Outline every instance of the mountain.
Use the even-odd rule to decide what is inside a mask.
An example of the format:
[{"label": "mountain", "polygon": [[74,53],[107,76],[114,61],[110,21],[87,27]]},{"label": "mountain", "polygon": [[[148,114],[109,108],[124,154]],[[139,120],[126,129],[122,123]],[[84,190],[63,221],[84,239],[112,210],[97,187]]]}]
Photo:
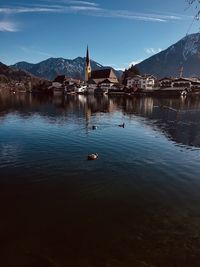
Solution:
[{"label": "mountain", "polygon": [[[50,58],[46,60],[36,64],[33,64],[25,62],[19,62],[11,66],[11,67],[16,69],[25,70],[31,73],[36,76],[44,78],[50,80],[54,80],[57,75],[61,75],[63,74],[71,78],[79,78],[84,79],[85,67],[85,58],[79,57],[78,57],[74,59],[73,60],[61,58]],[[96,70],[106,68],[100,64],[92,60],[91,59],[91,64],[92,70]],[[122,71],[115,71],[115,72],[119,78],[122,74]]]},{"label": "mountain", "polygon": [[152,74],[159,78],[166,76],[173,76],[175,77],[180,75],[180,70],[183,66],[183,76],[186,77],[196,76],[200,77],[200,33],[196,33],[194,34],[188,35],[176,43],[165,50],[155,55],[154,55],[147,59],[136,65],[135,65],[139,70],[141,74]]},{"label": "mountain", "polygon": [[12,89],[15,90],[32,90],[37,88],[39,90],[44,90],[48,88],[48,87],[51,83],[50,82],[40,78],[36,77],[25,71],[13,69],[4,64],[0,62],[0,88],[1,92],[7,91]]}]

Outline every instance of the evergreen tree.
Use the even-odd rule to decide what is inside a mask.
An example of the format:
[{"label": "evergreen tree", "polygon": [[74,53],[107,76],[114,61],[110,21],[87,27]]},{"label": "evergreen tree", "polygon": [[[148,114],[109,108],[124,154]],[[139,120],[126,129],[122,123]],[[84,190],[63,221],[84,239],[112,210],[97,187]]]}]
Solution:
[{"label": "evergreen tree", "polygon": [[124,73],[123,71],[122,80],[122,84],[125,85],[126,85],[126,82],[127,78],[132,77],[134,77],[136,75],[140,75],[140,73],[138,69],[134,65],[130,65],[132,66],[128,69],[125,69]]}]

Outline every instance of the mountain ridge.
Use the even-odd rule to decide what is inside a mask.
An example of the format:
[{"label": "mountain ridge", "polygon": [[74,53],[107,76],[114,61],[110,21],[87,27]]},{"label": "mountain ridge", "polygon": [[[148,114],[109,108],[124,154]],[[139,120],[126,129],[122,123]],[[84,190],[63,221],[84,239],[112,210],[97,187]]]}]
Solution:
[{"label": "mountain ridge", "polygon": [[[61,57],[57,58],[52,58],[52,57],[37,63],[30,63],[25,61],[14,63],[16,64],[9,66],[15,69],[24,70],[29,72],[34,75],[38,77],[43,78],[50,80],[54,80],[57,75],[65,75],[71,78],[73,78],[84,79],[85,71],[85,57],[77,57],[74,59],[66,59]],[[91,60],[91,66],[92,70],[104,69],[109,67],[100,64],[93,60]],[[112,68],[115,72],[118,77],[122,76],[122,71],[118,71]]]},{"label": "mountain ridge", "polygon": [[135,67],[139,70],[141,74],[149,73],[159,78],[166,76],[171,76],[175,77],[179,76],[181,67],[183,67],[183,76],[187,77],[194,76],[200,76],[200,33],[194,33],[184,37],[166,49],[154,55],[135,65]]}]

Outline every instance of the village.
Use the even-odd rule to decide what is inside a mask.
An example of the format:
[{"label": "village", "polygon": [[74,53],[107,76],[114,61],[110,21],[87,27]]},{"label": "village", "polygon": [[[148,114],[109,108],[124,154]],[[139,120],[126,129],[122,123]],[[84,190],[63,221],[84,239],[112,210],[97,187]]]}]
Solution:
[{"label": "village", "polygon": [[[61,73],[57,75],[53,81],[45,80],[38,80],[32,76],[27,79],[4,85],[10,88],[10,92],[14,94],[19,92],[40,93],[57,96],[72,94],[97,94],[101,95],[105,94],[112,95],[145,96],[178,96],[176,97],[200,93],[200,77],[183,77],[183,66],[179,70],[177,67],[177,77],[166,77],[158,78],[151,74],[140,74],[136,67],[132,66],[127,70],[124,71],[121,77],[117,75],[114,69],[110,67],[92,70],[88,46],[85,59],[85,64],[84,79],[77,79],[66,76]],[[3,87],[3,82],[0,86]]]},{"label": "village", "polygon": [[118,78],[112,68],[108,68],[97,70],[92,70],[90,63],[89,51],[87,47],[86,61],[85,64],[85,81],[70,78],[64,75],[59,75],[53,80],[52,85],[48,88],[54,95],[77,94],[99,94],[130,95],[140,95],[175,96],[185,96],[188,94],[198,94],[200,91],[200,79],[196,77],[191,77],[189,78],[183,77],[183,68],[180,69],[179,77],[165,77],[158,79],[154,76],[150,74],[138,75],[140,74],[132,74],[127,77],[123,80]]},{"label": "village", "polygon": [[177,95],[183,96],[189,94],[200,93],[200,79],[196,78],[188,78],[178,77],[180,78],[165,77],[159,80],[155,77],[151,75],[136,75],[133,77],[129,77],[126,82],[128,82],[124,85],[118,81],[117,77],[112,69],[105,69],[92,72],[91,77],[87,82],[79,80],[68,78],[64,75],[57,76],[48,89],[52,91],[53,95],[78,94],[107,94],[124,95],[122,94],[131,95],[168,95],[170,96]]}]

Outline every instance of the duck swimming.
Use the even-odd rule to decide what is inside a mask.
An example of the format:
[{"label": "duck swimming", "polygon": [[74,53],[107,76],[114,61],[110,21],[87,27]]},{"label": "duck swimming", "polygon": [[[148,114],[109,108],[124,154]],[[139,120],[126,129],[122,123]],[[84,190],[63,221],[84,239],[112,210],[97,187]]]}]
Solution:
[{"label": "duck swimming", "polygon": [[125,127],[125,123],[121,124],[117,126],[124,128]]},{"label": "duck swimming", "polygon": [[98,154],[97,153],[93,153],[93,154],[88,155],[88,160],[94,160],[98,159]]},{"label": "duck swimming", "polygon": [[96,130],[97,128],[97,126],[93,125],[92,128],[92,130]]}]

